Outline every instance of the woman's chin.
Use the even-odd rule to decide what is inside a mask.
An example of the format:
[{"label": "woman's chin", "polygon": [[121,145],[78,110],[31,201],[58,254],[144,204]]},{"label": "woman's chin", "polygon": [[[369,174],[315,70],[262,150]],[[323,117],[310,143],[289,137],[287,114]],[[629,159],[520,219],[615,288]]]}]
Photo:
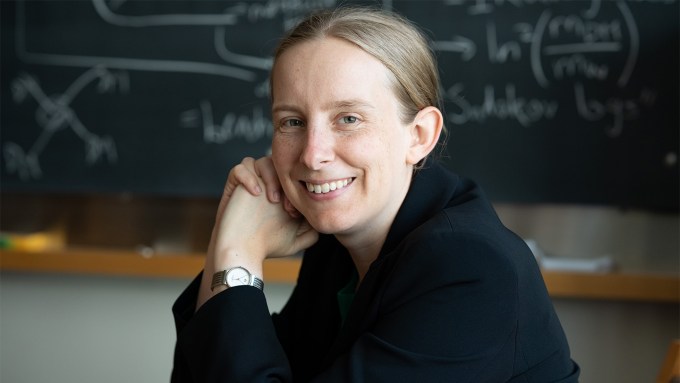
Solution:
[{"label": "woman's chin", "polygon": [[351,227],[349,223],[342,220],[336,220],[325,218],[323,219],[319,217],[310,217],[312,218],[306,216],[307,220],[311,227],[321,234],[329,234],[331,235],[340,234],[348,231]]}]

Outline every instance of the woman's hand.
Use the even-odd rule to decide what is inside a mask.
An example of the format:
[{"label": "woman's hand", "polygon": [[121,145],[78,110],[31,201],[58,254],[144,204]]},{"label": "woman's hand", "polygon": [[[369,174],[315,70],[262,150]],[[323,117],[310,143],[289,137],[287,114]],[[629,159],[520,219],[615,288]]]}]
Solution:
[{"label": "woman's hand", "polygon": [[244,253],[249,260],[260,263],[266,258],[288,256],[296,253],[310,246],[317,240],[317,234],[304,219],[291,217],[283,208],[281,203],[272,203],[262,194],[254,196],[238,185],[231,195],[216,223],[216,231],[214,253],[215,261],[219,263],[224,259],[229,258],[230,251],[238,250]]},{"label": "woman's hand", "polygon": [[[197,309],[211,297],[224,288],[212,291],[210,287],[212,276],[216,272],[238,266],[244,267],[257,277],[262,278],[262,263],[265,258],[286,256],[294,254],[312,245],[318,238],[318,234],[281,194],[279,182],[270,159],[266,157],[260,160],[246,159],[231,171],[221,199],[207,255],[197,303]],[[268,191],[266,196],[262,192],[263,188]],[[290,206],[284,209],[286,203]]]},{"label": "woman's hand", "polygon": [[[224,191],[224,196],[226,196],[226,201],[223,197],[224,204],[230,198],[237,186],[242,185],[248,192],[254,196],[258,196],[262,192],[262,188],[258,180],[264,182],[266,194],[269,201],[276,203],[282,201],[284,208],[292,217],[297,218],[302,216],[297,210],[289,201],[282,192],[280,183],[271,159],[271,157],[263,157],[256,160],[250,157],[246,157],[242,161],[230,171]],[[218,211],[224,209],[221,205]]]},{"label": "woman's hand", "polygon": [[[276,236],[265,241],[268,246],[255,246],[254,242],[248,246],[254,251],[253,257],[260,258],[259,254],[265,254],[265,257],[278,257],[293,254],[309,246],[302,247],[296,242],[298,238],[284,238],[287,234],[284,229],[277,229],[272,226],[277,224],[277,219],[285,218],[271,216],[265,219],[258,219],[259,215],[253,215],[255,205],[247,205],[248,201],[253,201],[244,195],[238,196],[239,185],[243,187],[253,196],[257,198],[261,197],[263,184],[269,201],[276,204],[282,202],[284,210],[293,218],[299,222],[290,219],[287,225],[297,225],[297,234],[306,239],[302,234],[313,231],[305,220],[297,220],[303,216],[293,207],[281,191],[281,186],[270,157],[263,157],[257,160],[247,157],[230,171],[218,209],[216,220],[216,228],[222,225],[221,248],[230,247],[236,240],[225,236],[226,234],[237,232],[243,233],[244,226],[237,230],[231,229],[226,225],[241,226],[259,220],[258,229],[263,230],[270,236]],[[228,206],[245,207],[241,209],[234,209],[230,218],[224,218],[224,213]],[[219,245],[214,241],[217,239],[214,232],[210,245]],[[280,210],[274,209],[262,214],[272,214]],[[229,203],[234,197],[243,200]],[[261,204],[260,207],[266,207],[268,204]],[[274,239],[282,239],[282,242]],[[253,232],[256,228],[251,228]]]}]

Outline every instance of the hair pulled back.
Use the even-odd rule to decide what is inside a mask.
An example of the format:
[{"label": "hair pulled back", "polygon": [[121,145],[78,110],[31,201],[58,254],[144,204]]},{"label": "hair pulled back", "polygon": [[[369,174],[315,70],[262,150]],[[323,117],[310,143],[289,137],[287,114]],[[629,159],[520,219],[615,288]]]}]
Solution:
[{"label": "hair pulled back", "polygon": [[274,65],[281,54],[293,46],[310,40],[333,37],[345,40],[359,47],[382,63],[391,73],[393,90],[402,107],[402,122],[410,123],[419,111],[428,106],[434,106],[441,109],[441,101],[438,70],[435,57],[424,34],[408,20],[398,14],[371,7],[346,6],[331,10],[322,10],[314,12],[297,24],[279,43],[274,56]]}]

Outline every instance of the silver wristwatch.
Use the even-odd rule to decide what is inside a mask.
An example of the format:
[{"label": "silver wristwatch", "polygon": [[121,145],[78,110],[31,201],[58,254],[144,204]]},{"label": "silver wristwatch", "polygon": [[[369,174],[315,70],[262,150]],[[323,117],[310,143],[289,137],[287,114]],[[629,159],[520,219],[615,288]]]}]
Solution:
[{"label": "silver wristwatch", "polygon": [[217,286],[225,285],[228,287],[242,286],[247,285],[256,287],[263,291],[264,282],[259,278],[253,275],[245,268],[240,266],[217,272],[213,276],[211,286],[211,290],[214,290]]}]

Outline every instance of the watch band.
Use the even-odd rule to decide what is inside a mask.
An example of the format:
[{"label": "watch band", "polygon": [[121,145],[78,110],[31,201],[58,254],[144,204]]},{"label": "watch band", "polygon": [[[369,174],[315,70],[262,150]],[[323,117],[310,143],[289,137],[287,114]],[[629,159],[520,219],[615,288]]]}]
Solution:
[{"label": "watch band", "polygon": [[253,275],[251,275],[252,280],[251,281],[251,285],[258,288],[258,289],[263,290],[264,286],[264,284],[263,280]]},{"label": "watch band", "polygon": [[[263,290],[264,284],[263,280],[251,274],[248,270],[241,266],[237,266],[229,269],[220,271],[213,274],[211,286],[211,290],[213,290],[217,287],[223,285],[230,287],[234,287],[240,285],[247,285],[256,287],[261,290]],[[249,279],[247,283],[235,285],[231,285],[227,279],[229,272],[236,269],[242,270],[247,274]]]}]

